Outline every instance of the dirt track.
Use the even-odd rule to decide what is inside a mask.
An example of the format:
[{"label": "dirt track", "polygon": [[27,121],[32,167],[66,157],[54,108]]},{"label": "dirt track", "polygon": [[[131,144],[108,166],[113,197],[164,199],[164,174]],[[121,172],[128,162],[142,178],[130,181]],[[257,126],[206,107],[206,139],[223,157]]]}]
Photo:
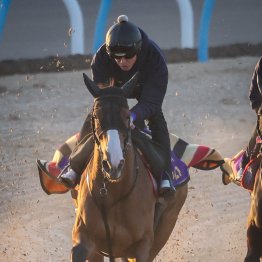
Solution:
[{"label": "dirt track", "polygon": [[[79,130],[85,117],[86,109],[93,103],[82,83],[82,71],[62,73],[51,73],[31,75],[17,75],[0,78],[0,150],[1,154],[0,175],[0,232],[1,236],[0,249],[0,261],[68,261],[71,245],[71,230],[74,220],[74,208],[69,194],[48,196],[41,190],[35,163],[35,158],[50,159],[56,147],[71,135]],[[241,57],[233,59],[212,60],[205,64],[193,63],[169,64],[169,86],[164,105],[164,110],[170,131],[191,143],[203,144],[215,148],[226,157],[232,156],[242,148],[248,140],[255,121],[255,115],[251,110],[248,99],[248,90],[252,72],[258,57]],[[177,224],[166,246],[155,261],[224,262],[242,262],[246,251],[245,227],[249,204],[249,193],[234,185],[222,186],[220,170],[206,172],[191,170],[191,180],[189,184],[189,195],[182,210]]]}]

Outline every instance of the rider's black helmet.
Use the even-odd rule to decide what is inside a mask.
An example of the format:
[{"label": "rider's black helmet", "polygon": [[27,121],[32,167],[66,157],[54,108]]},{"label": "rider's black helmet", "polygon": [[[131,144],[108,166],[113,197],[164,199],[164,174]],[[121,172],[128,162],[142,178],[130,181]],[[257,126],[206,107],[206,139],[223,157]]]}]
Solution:
[{"label": "rider's black helmet", "polygon": [[117,58],[122,57],[130,58],[137,54],[140,50],[142,45],[142,37],[140,32],[137,26],[128,21],[128,17],[126,15],[122,15],[117,18],[117,23],[110,27],[106,35],[106,49],[108,53],[111,57]]}]

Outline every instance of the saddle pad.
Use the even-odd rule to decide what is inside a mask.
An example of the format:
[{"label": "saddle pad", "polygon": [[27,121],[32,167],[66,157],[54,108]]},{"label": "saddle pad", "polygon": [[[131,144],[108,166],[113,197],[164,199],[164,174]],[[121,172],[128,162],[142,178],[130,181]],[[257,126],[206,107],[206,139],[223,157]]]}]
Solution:
[{"label": "saddle pad", "polygon": [[[171,152],[171,156],[172,174],[172,178],[173,186],[176,188],[186,183],[190,180],[190,177],[188,168],[185,163],[178,159],[174,152]],[[152,174],[152,173],[147,162],[144,157],[142,152],[140,150],[136,150],[138,151],[140,156],[148,171],[148,175],[152,183],[153,189],[156,195],[157,195],[157,184],[156,180]]]},{"label": "saddle pad", "polygon": [[243,172],[243,175],[241,181],[241,186],[246,189],[250,191],[251,192],[253,191],[255,180],[258,169],[260,165],[260,158],[254,157],[256,158],[251,159],[249,163],[246,166]]},{"label": "saddle pad", "polygon": [[171,155],[172,174],[172,179],[174,187],[178,187],[189,181],[190,179],[189,171],[187,165],[177,157],[175,153],[172,150]]},{"label": "saddle pad", "polygon": [[241,151],[234,156],[231,161],[231,165],[233,172],[235,175],[236,178],[236,175],[238,172],[240,168],[240,164],[241,164],[244,152],[242,149]]},{"label": "saddle pad", "polygon": [[242,150],[234,156],[230,161],[230,165],[232,169],[232,176],[237,180],[236,183],[246,189],[250,191],[252,191],[253,190],[254,182],[255,175],[258,167],[257,166],[255,162],[255,160],[258,158],[251,159],[249,163],[246,166],[241,177],[237,177],[238,172],[240,169],[240,165],[242,161],[243,155],[245,152],[246,151]]}]

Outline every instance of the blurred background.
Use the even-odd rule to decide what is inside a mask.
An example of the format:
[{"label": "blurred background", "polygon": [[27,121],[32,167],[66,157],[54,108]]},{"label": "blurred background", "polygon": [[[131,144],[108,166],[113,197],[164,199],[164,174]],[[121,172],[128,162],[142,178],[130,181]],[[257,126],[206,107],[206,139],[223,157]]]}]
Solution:
[{"label": "blurred background", "polygon": [[[26,58],[24,59],[39,58],[51,56],[66,56],[71,54],[71,46],[72,36],[70,18],[64,0],[11,0],[2,31],[0,42],[0,60]],[[175,48],[185,48],[181,43],[181,22],[182,16],[179,10],[179,0],[165,0],[161,1],[157,0],[111,0],[108,6],[107,15],[104,15],[104,32],[100,33],[103,40],[107,30],[117,18],[121,14],[125,14],[129,17],[129,21],[133,22],[141,28],[163,49]],[[262,18],[261,14],[262,10],[262,0],[218,0],[213,2],[213,6],[208,33],[208,46],[213,47],[239,43],[248,43],[253,44],[262,43]],[[92,0],[78,0],[83,19],[83,54],[91,54],[94,50],[95,32],[102,1]],[[203,15],[204,4],[209,1],[201,0],[192,0],[191,3],[193,19],[192,38],[192,48],[198,48],[200,40],[201,18]],[[188,21],[188,17],[183,17],[184,21]],[[1,8],[4,0],[0,0]]]}]

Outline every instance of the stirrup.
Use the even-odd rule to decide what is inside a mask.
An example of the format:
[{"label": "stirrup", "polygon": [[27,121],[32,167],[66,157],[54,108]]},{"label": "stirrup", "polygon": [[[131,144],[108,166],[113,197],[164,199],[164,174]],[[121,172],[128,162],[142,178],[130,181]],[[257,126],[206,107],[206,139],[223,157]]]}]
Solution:
[{"label": "stirrup", "polygon": [[165,199],[166,199],[170,198],[174,196],[176,191],[175,186],[174,188],[172,180],[169,175],[165,170],[165,173],[167,177],[167,179],[165,179],[161,180],[159,188],[159,195]]},{"label": "stirrup", "polygon": [[167,171],[164,171],[164,173],[167,177],[166,181],[167,180],[168,180],[170,185],[170,188],[173,190],[171,191],[176,191],[176,190],[173,184],[173,181],[170,175]]},{"label": "stirrup", "polygon": [[[78,174],[73,170],[69,168],[69,164],[59,175],[58,178],[60,182],[64,184],[67,188],[72,189],[74,189],[77,184],[78,176]],[[70,173],[70,172],[76,177],[73,179],[69,177]],[[66,176],[64,175],[68,175],[68,177]]]}]

